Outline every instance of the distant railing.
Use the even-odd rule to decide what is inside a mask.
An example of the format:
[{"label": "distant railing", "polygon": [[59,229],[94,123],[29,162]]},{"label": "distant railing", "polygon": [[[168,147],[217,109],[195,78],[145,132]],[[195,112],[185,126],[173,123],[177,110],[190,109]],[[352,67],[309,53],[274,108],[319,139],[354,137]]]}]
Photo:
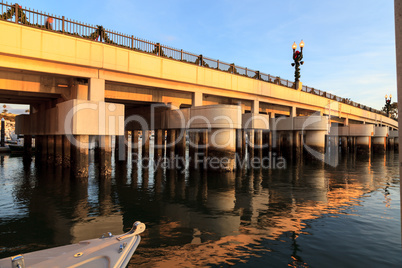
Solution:
[{"label": "distant railing", "polygon": [[[0,19],[13,22],[71,35],[78,37],[92,40],[151,54],[193,64],[234,74],[256,79],[290,88],[295,88],[294,82],[254,70],[238,66],[233,63],[227,63],[184,51],[149,41],[137,38],[132,35],[128,35],[105,29],[101,26],[96,26],[68,19],[63,16],[62,17],[44,13],[27,8],[23,8],[17,4],[12,4],[4,3],[3,0],[0,4],[1,8]],[[313,94],[350,105],[376,113],[386,115],[386,113],[349,100],[329,93],[303,85],[301,91]],[[50,28],[46,22],[48,18],[54,19]]]}]

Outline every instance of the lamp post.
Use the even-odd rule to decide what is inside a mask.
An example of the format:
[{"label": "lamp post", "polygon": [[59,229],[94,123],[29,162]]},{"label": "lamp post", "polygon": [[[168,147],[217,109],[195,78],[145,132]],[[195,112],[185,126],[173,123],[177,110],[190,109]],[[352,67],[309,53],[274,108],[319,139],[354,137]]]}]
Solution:
[{"label": "lamp post", "polygon": [[1,120],[1,140],[0,145],[1,147],[5,147],[5,121],[3,117]]},{"label": "lamp post", "polygon": [[386,109],[387,117],[389,117],[390,107],[391,109],[391,102],[392,96],[390,93],[389,97],[389,99],[387,95],[385,95],[385,105]]},{"label": "lamp post", "polygon": [[300,65],[303,65],[304,61],[302,61],[303,57],[303,51],[304,43],[302,39],[299,45],[300,47],[300,53],[297,49],[296,51],[297,47],[295,41],[292,46],[293,52],[293,57],[294,63],[291,63],[291,65],[295,67],[295,86],[297,89],[298,85],[296,84],[298,84],[300,76]]}]

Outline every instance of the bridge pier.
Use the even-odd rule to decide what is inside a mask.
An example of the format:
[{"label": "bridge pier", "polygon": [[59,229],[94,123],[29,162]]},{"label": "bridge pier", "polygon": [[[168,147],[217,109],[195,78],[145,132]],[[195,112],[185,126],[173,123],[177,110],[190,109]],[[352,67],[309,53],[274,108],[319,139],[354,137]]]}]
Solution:
[{"label": "bridge pier", "polygon": [[263,135],[263,130],[259,129],[255,129],[254,133],[255,137],[254,152],[255,157],[259,159],[262,159],[263,143],[263,138],[262,133]]},{"label": "bridge pier", "polygon": [[55,136],[53,135],[47,135],[47,162],[50,164],[54,164],[55,157],[54,152],[55,154]]},{"label": "bridge pier", "polygon": [[[139,131],[137,130],[133,130],[131,136],[132,137],[131,142],[132,146],[131,147],[131,153],[134,158],[135,156],[137,160],[139,156]],[[133,158],[132,158],[133,160],[135,159]]]},{"label": "bridge pier", "polygon": [[154,157],[155,161],[159,161],[159,159],[163,158],[163,152],[165,141],[165,131],[160,129],[158,129],[154,131]]},{"label": "bridge pier", "polygon": [[235,156],[236,148],[235,133],[235,129],[212,129],[211,132],[208,132],[208,143],[207,166],[208,170],[219,171],[234,171],[235,165]]},{"label": "bridge pier", "polygon": [[142,140],[141,144],[142,148],[142,159],[146,159],[146,160],[150,161],[150,130],[142,130]]},{"label": "bridge pier", "polygon": [[247,142],[248,160],[248,161],[252,161],[254,159],[255,151],[254,152],[255,144],[255,130],[253,129],[249,129],[247,132],[248,139]]},{"label": "bridge pier", "polygon": [[175,152],[175,156],[179,157],[180,160],[182,160],[182,158],[184,163],[186,152],[186,133],[185,129],[177,129],[176,132],[176,141]]},{"label": "bridge pier", "polygon": [[32,155],[32,136],[30,135],[24,135],[24,157],[31,157]]},{"label": "bridge pier", "polygon": [[89,141],[89,135],[74,135],[75,142],[76,143],[71,146],[72,166],[72,173],[74,177],[79,178],[87,178],[88,176],[88,172],[89,160],[88,155],[89,151],[88,147]]},{"label": "bridge pier", "polygon": [[119,135],[115,136],[115,160],[116,162],[120,162],[122,163],[127,161],[128,145],[128,132],[126,131],[125,130],[124,135]]},{"label": "bridge pier", "polygon": [[349,151],[350,152],[354,153],[355,151],[355,137],[347,137],[347,139]]},{"label": "bridge pier", "polygon": [[358,154],[369,155],[371,152],[371,137],[369,136],[360,136],[356,137],[356,151]]},{"label": "bridge pier", "polygon": [[387,150],[394,151],[395,149],[395,138],[387,138]]},{"label": "bridge pier", "polygon": [[190,168],[199,169],[194,165],[196,165],[196,161],[195,160],[198,153],[199,139],[199,134],[198,130],[192,129],[188,131],[189,135],[189,164]]},{"label": "bridge pier", "polygon": [[112,138],[110,135],[102,135],[98,137],[99,148],[95,153],[97,154],[97,158],[99,159],[98,167],[99,171],[99,175],[102,177],[108,177],[111,175],[112,167],[112,148],[111,144]]},{"label": "bridge pier", "polygon": [[397,137],[395,138],[394,139],[394,150],[399,151],[399,138]]},{"label": "bridge pier", "polygon": [[388,127],[374,127],[374,131],[372,139],[372,143],[373,151],[374,153],[378,153],[382,154],[386,152],[387,148],[387,139],[389,135],[389,132]]},{"label": "bridge pier", "polygon": [[263,130],[262,135],[262,141],[263,147],[262,152],[262,156],[265,157],[269,155],[270,147],[271,149],[270,138],[270,132],[267,130]]},{"label": "bridge pier", "polygon": [[167,136],[166,153],[166,157],[169,159],[174,159],[175,157],[176,138],[176,130],[174,129],[168,129],[167,132]]},{"label": "bridge pier", "polygon": [[386,139],[388,138],[384,137],[373,137],[372,139],[372,143],[373,151],[374,153],[378,153],[382,154],[385,153],[387,144]]},{"label": "bridge pier", "polygon": [[280,147],[281,155],[283,155],[292,158],[293,152],[293,148],[294,144],[293,139],[294,138],[292,129],[288,131],[281,131],[280,138],[281,136],[280,143]]},{"label": "bridge pier", "polygon": [[326,131],[320,130],[309,130],[307,131],[306,132],[306,137],[305,144],[311,149],[319,153],[324,154],[325,152],[325,143]]},{"label": "bridge pier", "polygon": [[236,161],[242,161],[243,157],[243,147],[242,149],[243,143],[243,133],[242,129],[236,129]]},{"label": "bridge pier", "polygon": [[203,159],[202,163],[200,162],[198,166],[199,167],[202,169],[208,170],[207,162],[208,160],[207,159],[209,151],[209,143],[208,145],[209,139],[209,135],[208,130],[204,129],[200,129],[202,130],[199,130],[199,137],[198,150],[198,154],[197,158],[199,159]]},{"label": "bridge pier", "polygon": [[54,162],[56,166],[61,166],[63,161],[63,136],[61,135],[55,135],[54,138]]},{"label": "bridge pier", "polygon": [[41,138],[42,145],[41,148],[41,158],[40,156],[41,161],[47,161],[48,159],[48,135],[42,135]]},{"label": "bridge pier", "polygon": [[63,168],[70,168],[71,166],[71,143],[67,135],[63,135],[62,138],[62,159],[63,157],[62,162]]},{"label": "bridge pier", "polygon": [[346,154],[348,151],[348,137],[344,136],[341,136],[341,152],[342,154]]},{"label": "bridge pier", "polygon": [[300,158],[302,153],[302,135],[301,131],[297,131],[297,130],[293,132],[293,149],[294,155],[296,158]]}]

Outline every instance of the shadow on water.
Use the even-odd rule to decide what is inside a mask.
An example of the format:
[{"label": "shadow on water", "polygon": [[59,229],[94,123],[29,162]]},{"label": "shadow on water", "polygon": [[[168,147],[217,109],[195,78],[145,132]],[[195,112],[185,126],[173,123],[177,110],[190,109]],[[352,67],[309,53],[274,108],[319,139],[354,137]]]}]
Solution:
[{"label": "shadow on water", "polygon": [[[336,166],[293,158],[281,169],[241,169],[231,173],[213,173],[200,170],[151,168],[142,169],[136,162],[113,162],[111,177],[99,178],[97,163],[90,164],[88,180],[73,179],[70,170],[43,164],[20,157],[1,156],[0,163],[0,257],[66,244],[97,237],[106,232],[121,233],[128,230],[136,219],[148,224],[140,245],[129,265],[160,266],[199,266],[222,267],[231,265],[253,267],[270,264],[274,267],[287,265],[293,267],[316,267],[326,263],[334,263],[326,266],[352,266],[358,258],[363,265],[383,265],[402,260],[400,253],[400,233],[398,155],[393,153],[368,157],[355,154],[336,158]],[[377,258],[378,254],[387,256],[386,260]],[[346,250],[354,252],[352,257]]]}]

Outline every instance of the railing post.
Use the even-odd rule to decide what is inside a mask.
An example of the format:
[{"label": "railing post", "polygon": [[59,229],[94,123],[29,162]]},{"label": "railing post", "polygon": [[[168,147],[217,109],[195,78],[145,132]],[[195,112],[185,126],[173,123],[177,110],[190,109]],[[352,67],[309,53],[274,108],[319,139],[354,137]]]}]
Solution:
[{"label": "railing post", "polygon": [[203,57],[201,53],[199,56],[200,63],[199,61],[199,66],[203,66]]},{"label": "railing post", "polygon": [[217,68],[219,71],[219,60],[217,60]]},{"label": "railing post", "polygon": [[181,61],[183,61],[183,49],[181,49]]},{"label": "railing post", "polygon": [[157,43],[158,49],[158,56],[162,55],[161,54],[161,48],[160,43]]},{"label": "railing post", "polygon": [[231,65],[232,68],[231,73],[234,74],[235,65],[233,62]]},{"label": "railing post", "polygon": [[134,37],[135,36],[131,35],[131,49],[135,48],[134,47]]},{"label": "railing post", "polygon": [[15,23],[18,23],[19,17],[19,7],[17,3],[15,5]]},{"label": "railing post", "polygon": [[247,66],[245,69],[245,75],[248,76],[247,73]]},{"label": "railing post", "polygon": [[258,81],[259,79],[260,81],[260,71],[256,71]]},{"label": "railing post", "polygon": [[62,31],[64,34],[65,30],[65,16],[62,16]]}]

